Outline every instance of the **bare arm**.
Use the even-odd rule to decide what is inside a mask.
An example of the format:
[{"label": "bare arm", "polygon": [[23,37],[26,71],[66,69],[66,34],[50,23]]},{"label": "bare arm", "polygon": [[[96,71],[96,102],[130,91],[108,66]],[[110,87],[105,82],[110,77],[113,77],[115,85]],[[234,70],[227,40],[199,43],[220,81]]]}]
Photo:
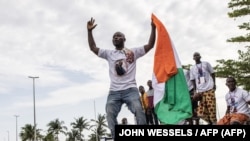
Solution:
[{"label": "bare arm", "polygon": [[94,38],[92,32],[92,30],[98,25],[93,23],[96,21],[92,18],[91,19],[91,20],[87,22],[88,37],[88,41],[89,45],[91,51],[95,53],[97,56],[98,54],[99,48],[96,47],[96,42],[95,44]]},{"label": "bare arm", "polygon": [[197,92],[197,87],[195,81],[196,80],[191,80],[191,81],[193,85],[194,95],[192,96],[192,100],[196,101],[200,101],[202,97],[201,93]]},{"label": "bare arm", "polygon": [[211,76],[213,80],[214,84],[214,90],[216,90],[216,84],[215,77],[215,73],[212,73]]},{"label": "bare arm", "polygon": [[156,32],[156,27],[154,23],[153,22],[152,20],[151,23],[151,32],[149,40],[147,45],[144,46],[144,48],[146,53],[154,47]]},{"label": "bare arm", "polygon": [[230,113],[230,106],[227,106],[227,108],[225,114],[226,115]]},{"label": "bare arm", "polygon": [[191,81],[193,85],[194,92],[196,93],[197,89],[196,90],[196,85],[195,80],[191,80]]}]

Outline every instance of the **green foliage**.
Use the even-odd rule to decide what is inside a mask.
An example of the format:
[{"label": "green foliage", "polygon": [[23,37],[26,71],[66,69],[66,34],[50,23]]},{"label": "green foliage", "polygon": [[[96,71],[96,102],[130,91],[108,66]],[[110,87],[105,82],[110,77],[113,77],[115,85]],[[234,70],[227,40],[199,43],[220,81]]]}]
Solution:
[{"label": "green foliage", "polygon": [[72,130],[72,131],[68,133],[69,137],[68,140],[70,141],[73,137],[75,141],[76,140],[82,141],[84,137],[84,135],[82,133],[84,129],[88,130],[90,126],[88,121],[86,120],[88,119],[84,119],[83,115],[82,117],[76,118],[75,117],[75,122],[72,122],[71,125],[72,126],[74,130]]},{"label": "green foliage", "polygon": [[47,133],[45,137],[44,136],[43,141],[55,141],[55,138],[53,134],[51,133]]},{"label": "green foliage", "polygon": [[[34,141],[35,135],[34,137],[35,133],[34,135],[35,131],[34,133],[35,129],[34,126],[30,124],[26,124],[23,128],[22,126],[22,129],[19,135],[22,141]],[[40,140],[44,137],[40,134],[41,129],[36,129],[36,140]]]},{"label": "green foliage", "polygon": [[192,65],[193,64],[189,64],[187,65],[182,65],[182,68],[188,70],[189,70]]},{"label": "green foliage", "polygon": [[228,39],[227,38],[227,42],[250,42],[250,35],[245,35],[247,36],[239,36]]},{"label": "green foliage", "polygon": [[107,123],[106,119],[106,115],[104,113],[103,115],[99,114],[98,113],[97,120],[91,119],[92,122],[94,122],[94,125],[91,126],[92,130],[91,128],[92,133],[93,134],[89,135],[90,140],[88,141],[96,141],[96,138],[99,141],[101,140],[99,139],[105,136],[110,136],[110,134],[108,134],[107,129],[108,127],[106,123]]},{"label": "green foliage", "polygon": [[[250,0],[230,0],[232,1],[228,3],[228,8],[230,8],[233,10],[230,12],[228,12],[228,16],[231,18],[237,18],[241,17],[248,16],[250,15]],[[250,29],[250,25],[249,20],[247,21],[237,27],[241,30],[245,30],[249,32],[243,36],[244,35],[234,37],[230,39],[227,40],[227,42],[250,42],[250,35],[249,31]]]},{"label": "green foliage", "polygon": [[67,128],[68,127],[64,126],[64,121],[60,121],[59,119],[55,119],[55,120],[48,123],[47,126],[49,127],[47,131],[49,131],[47,132],[53,134],[55,138],[53,138],[57,141],[59,140],[59,133],[61,133],[66,134]]},{"label": "green foliage", "polygon": [[[59,140],[58,135],[62,133],[66,136],[66,141],[86,141],[86,139],[84,139],[84,130],[90,130],[91,128],[91,135],[89,135],[89,141],[96,141],[97,138],[100,141],[101,136],[102,137],[111,137],[110,131],[109,133],[105,114],[98,114],[97,120],[91,119],[90,121],[92,122],[91,127],[89,120],[85,119],[83,116],[75,119],[74,121],[70,123],[71,127],[72,127],[70,131],[66,132],[68,128],[64,125],[64,121],[62,121],[58,119],[51,121],[47,124],[48,127],[47,132],[44,136],[40,134],[41,129],[36,129],[36,136],[38,141],[57,141]],[[22,141],[34,141],[34,128],[35,127],[30,124],[26,124],[22,129],[20,135]]]},{"label": "green foliage", "polygon": [[[219,60],[215,60],[219,63],[215,68],[216,72],[216,76],[219,77],[225,78],[229,76],[232,76],[236,78],[237,82],[237,84],[241,86],[248,91],[250,91],[250,46],[245,46],[246,50],[245,52],[241,50],[238,50],[238,60],[230,60],[232,59],[226,60],[223,59]],[[233,10],[227,14],[231,18],[237,18],[250,15],[250,0],[231,0],[228,4],[228,9],[229,7]],[[236,43],[236,42],[240,43],[242,42],[246,43],[250,42],[250,35],[249,31],[250,29],[250,25],[249,20],[246,22],[244,22],[240,25],[237,27],[241,30],[245,30],[247,33],[244,35],[233,37],[229,39],[227,39],[227,42],[231,42]],[[250,18],[245,18],[248,19]]]},{"label": "green foliage", "polygon": [[228,15],[230,18],[243,16],[248,15],[250,14],[250,8],[249,10],[250,0],[231,0],[228,4],[228,8],[232,8],[232,12],[229,12]]}]

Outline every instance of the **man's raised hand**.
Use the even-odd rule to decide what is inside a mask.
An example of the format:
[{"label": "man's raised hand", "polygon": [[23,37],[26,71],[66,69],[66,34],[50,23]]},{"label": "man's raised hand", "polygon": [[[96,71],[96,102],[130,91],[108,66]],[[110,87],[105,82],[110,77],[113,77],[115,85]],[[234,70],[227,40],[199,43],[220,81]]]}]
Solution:
[{"label": "man's raised hand", "polygon": [[90,32],[91,31],[98,25],[94,23],[96,22],[95,21],[91,16],[91,20],[87,22],[87,28]]}]

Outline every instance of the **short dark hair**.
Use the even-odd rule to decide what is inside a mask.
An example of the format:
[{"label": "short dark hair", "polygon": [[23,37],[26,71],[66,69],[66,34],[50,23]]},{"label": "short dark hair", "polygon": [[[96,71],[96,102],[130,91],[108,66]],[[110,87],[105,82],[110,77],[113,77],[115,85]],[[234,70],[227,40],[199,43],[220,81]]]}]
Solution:
[{"label": "short dark hair", "polygon": [[198,52],[194,52],[193,56],[194,55],[199,55],[200,57],[200,53]]},{"label": "short dark hair", "polygon": [[232,79],[235,83],[236,81],[236,79],[232,76],[228,76],[226,80],[227,81],[228,79]]}]

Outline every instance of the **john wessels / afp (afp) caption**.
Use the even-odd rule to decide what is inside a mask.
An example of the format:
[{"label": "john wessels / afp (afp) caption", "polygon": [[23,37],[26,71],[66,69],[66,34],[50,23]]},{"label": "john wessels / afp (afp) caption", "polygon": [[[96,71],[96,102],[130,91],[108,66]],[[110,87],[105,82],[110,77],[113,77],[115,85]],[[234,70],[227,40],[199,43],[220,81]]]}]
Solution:
[{"label": "john wessels / afp (afp) caption", "polygon": [[202,125],[197,126],[187,125],[117,125],[115,131],[115,141],[120,141],[132,139],[149,139],[147,138],[156,139],[159,141],[169,139],[174,139],[182,137],[196,139],[194,140],[207,139],[218,139],[222,140],[225,139],[225,140],[234,138],[238,141],[248,141],[250,140],[250,136],[247,134],[250,134],[250,127],[246,126],[234,126],[226,126],[206,125],[202,126]]}]

